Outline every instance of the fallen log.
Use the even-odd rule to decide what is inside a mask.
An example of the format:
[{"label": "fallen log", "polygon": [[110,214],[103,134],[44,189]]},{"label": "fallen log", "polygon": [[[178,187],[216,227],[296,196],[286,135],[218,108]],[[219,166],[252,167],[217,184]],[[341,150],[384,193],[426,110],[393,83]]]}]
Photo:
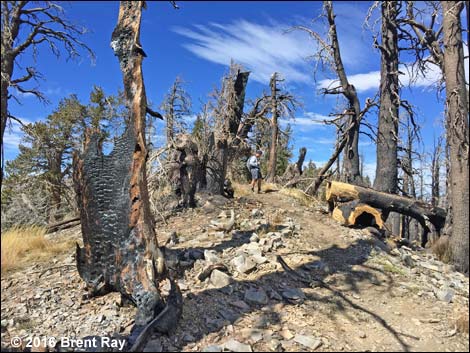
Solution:
[{"label": "fallen log", "polygon": [[326,199],[328,202],[331,210],[340,203],[352,201],[358,201],[359,203],[368,205],[379,209],[383,212],[395,212],[409,216],[418,220],[426,232],[436,231],[438,234],[445,224],[446,212],[444,209],[427,204],[417,200],[397,195],[377,191],[373,189],[335,181],[328,181],[326,191]]},{"label": "fallen log", "polygon": [[343,225],[348,226],[359,226],[363,227],[372,226],[376,226],[380,229],[384,229],[384,222],[382,217],[382,213],[377,209],[366,204],[361,203],[357,200],[352,201],[340,204],[333,208],[332,217],[334,219]]},{"label": "fallen log", "polygon": [[67,229],[75,226],[79,224],[80,224],[80,217],[75,217],[70,219],[69,219],[58,222],[47,226],[46,230],[46,234],[52,233],[57,231]]}]

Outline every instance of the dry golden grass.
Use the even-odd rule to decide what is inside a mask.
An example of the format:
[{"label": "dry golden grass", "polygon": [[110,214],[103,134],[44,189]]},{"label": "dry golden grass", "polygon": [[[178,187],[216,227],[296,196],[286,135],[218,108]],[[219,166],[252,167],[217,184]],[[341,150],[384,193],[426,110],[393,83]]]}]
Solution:
[{"label": "dry golden grass", "polygon": [[244,184],[241,184],[237,182],[232,182],[232,186],[234,190],[234,194],[236,197],[240,197],[249,195],[251,193],[250,186],[248,183]]},{"label": "dry golden grass", "polygon": [[262,191],[266,193],[279,191],[280,190],[279,186],[273,183],[262,183]]},{"label": "dry golden grass", "polygon": [[458,332],[463,333],[469,333],[469,316],[468,312],[466,313],[461,313],[457,320],[456,321],[456,328]]},{"label": "dry golden grass", "polygon": [[27,226],[23,227],[13,227],[1,235],[1,269],[2,273],[15,269],[17,269],[29,264],[42,261],[49,259],[55,255],[66,252],[74,247],[74,242],[70,241],[54,242],[50,241],[45,238],[45,228],[37,226]]},{"label": "dry golden grass", "polygon": [[280,193],[293,198],[301,202],[304,206],[309,207],[311,207],[319,203],[319,202],[315,197],[308,195],[301,190],[300,189],[292,188],[282,188],[281,190],[280,188]]},{"label": "dry golden grass", "polygon": [[436,255],[438,259],[446,263],[450,262],[452,258],[452,254],[451,249],[449,238],[448,236],[441,236],[431,247],[431,251]]}]

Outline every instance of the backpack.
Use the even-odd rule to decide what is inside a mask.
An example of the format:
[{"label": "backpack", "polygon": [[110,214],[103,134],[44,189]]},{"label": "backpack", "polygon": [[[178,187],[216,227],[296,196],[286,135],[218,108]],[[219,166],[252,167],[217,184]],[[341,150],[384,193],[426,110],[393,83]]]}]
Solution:
[{"label": "backpack", "polygon": [[247,160],[246,165],[247,169],[250,170],[251,170],[251,164],[250,160],[251,162],[251,158],[250,156]]}]

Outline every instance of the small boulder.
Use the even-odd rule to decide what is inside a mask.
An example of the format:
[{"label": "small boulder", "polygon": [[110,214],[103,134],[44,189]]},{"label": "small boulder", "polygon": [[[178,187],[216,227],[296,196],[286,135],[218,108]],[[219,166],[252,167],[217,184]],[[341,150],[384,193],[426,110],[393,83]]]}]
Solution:
[{"label": "small boulder", "polygon": [[252,288],[245,291],[244,300],[253,304],[259,304],[264,305],[268,303],[268,299],[267,295],[265,291],[261,289],[254,289]]},{"label": "small boulder", "polygon": [[250,345],[244,344],[233,339],[231,339],[224,344],[224,348],[227,350],[234,352],[252,352],[252,349]]},{"label": "small boulder", "polygon": [[216,288],[222,288],[227,286],[231,284],[232,280],[230,276],[218,270],[214,270],[211,274],[210,279],[211,284]]}]

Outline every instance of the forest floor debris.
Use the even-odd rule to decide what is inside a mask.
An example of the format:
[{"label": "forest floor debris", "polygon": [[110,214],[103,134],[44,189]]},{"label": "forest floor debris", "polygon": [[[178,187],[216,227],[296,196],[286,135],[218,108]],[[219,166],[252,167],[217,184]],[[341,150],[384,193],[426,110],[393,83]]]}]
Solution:
[{"label": "forest floor debris", "polygon": [[[468,351],[469,278],[452,270],[452,266],[439,262],[428,250],[414,251],[404,246],[387,252],[387,246],[367,229],[353,229],[342,227],[325,214],[319,203],[306,203],[287,193],[273,191],[259,195],[246,192],[239,193],[234,200],[180,212],[167,219],[166,223],[156,221],[160,245],[170,238],[166,252],[168,267],[178,282],[184,297],[183,315],[176,330],[169,336],[154,335],[144,351],[342,351],[356,350],[387,351]],[[32,337],[127,336],[132,328],[135,308],[115,293],[87,299],[83,285],[74,265],[73,250],[46,262],[39,262],[23,269],[2,274],[1,323],[2,350],[11,348],[11,339],[16,336],[23,338],[23,345]],[[210,223],[220,215],[221,223],[231,218],[231,209],[235,213],[233,228],[214,233]],[[80,240],[79,226],[59,233],[58,237]]]}]

